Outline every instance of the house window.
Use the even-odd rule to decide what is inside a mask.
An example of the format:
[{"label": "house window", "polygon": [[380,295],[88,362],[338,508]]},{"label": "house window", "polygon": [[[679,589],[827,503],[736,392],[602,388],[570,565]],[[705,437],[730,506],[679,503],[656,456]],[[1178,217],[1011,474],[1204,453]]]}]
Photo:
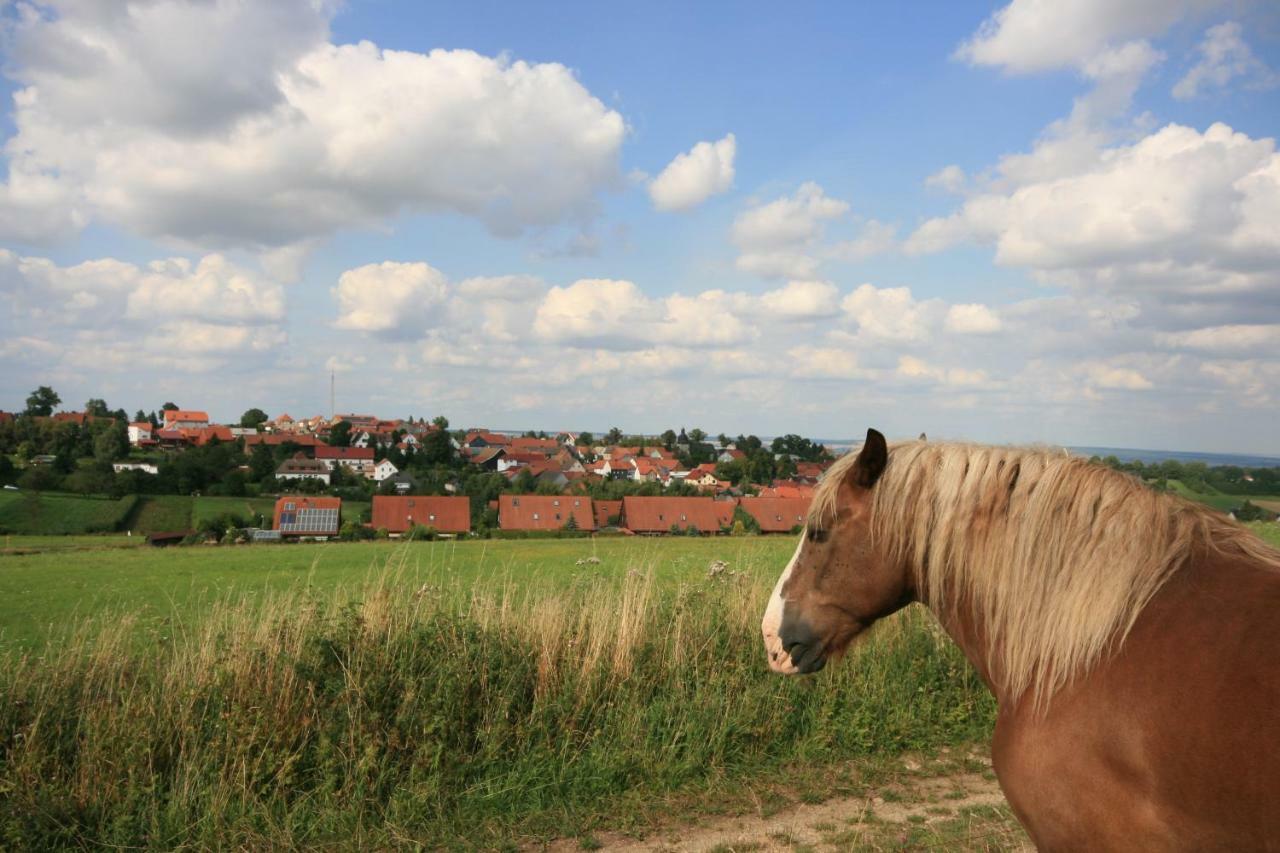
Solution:
[{"label": "house window", "polygon": [[430,514],[429,516],[429,520],[433,522],[436,520],[436,516],[434,514]]},{"label": "house window", "polygon": [[520,502],[518,497],[512,499],[513,506],[519,506]]},{"label": "house window", "polygon": [[560,503],[558,499],[554,499],[556,500],[553,500],[553,506],[558,507],[559,507]]},{"label": "house window", "polygon": [[533,520],[535,521],[539,520],[539,513],[535,512],[534,514],[533,512]]},{"label": "house window", "polygon": [[681,521],[687,521],[687,515],[682,513],[681,516]]},{"label": "house window", "polygon": [[556,514],[555,512],[555,519],[557,520],[561,520],[561,514],[557,512]]},{"label": "house window", "polygon": [[663,521],[665,519],[664,518],[663,514],[659,513],[658,518],[659,521]]},{"label": "house window", "polygon": [[288,502],[285,506],[285,511],[292,511],[296,509],[296,505],[292,502]]},{"label": "house window", "polygon": [[575,499],[574,502],[574,507],[579,507],[580,505],[580,501]]},{"label": "house window", "polygon": [[408,502],[408,506],[412,509],[415,505],[415,504],[414,500],[410,499]]}]

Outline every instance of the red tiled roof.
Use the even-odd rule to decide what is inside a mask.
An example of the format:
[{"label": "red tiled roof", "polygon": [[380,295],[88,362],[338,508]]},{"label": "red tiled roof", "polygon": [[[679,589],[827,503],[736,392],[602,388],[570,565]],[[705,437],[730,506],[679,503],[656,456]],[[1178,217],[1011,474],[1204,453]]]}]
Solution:
[{"label": "red tiled roof", "polygon": [[623,502],[620,500],[598,500],[593,502],[597,528],[601,528],[609,526],[609,518],[617,518],[621,517]]},{"label": "red tiled roof", "polygon": [[517,437],[510,440],[510,446],[513,451],[526,453],[535,452],[545,455],[553,454],[560,449],[561,445],[555,439],[543,439],[528,437]]},{"label": "red tiled roof", "polygon": [[811,485],[787,481],[776,481],[773,486],[762,488],[759,492],[759,497],[764,498],[812,498],[815,489]]},{"label": "red tiled roof", "polygon": [[375,454],[373,448],[317,446],[315,450],[315,458],[319,460],[331,459],[340,460],[373,461]]},{"label": "red tiled roof", "polygon": [[623,512],[626,528],[637,533],[668,533],[674,523],[683,530],[693,525],[701,532],[717,533],[722,527],[731,523],[735,501],[716,501],[709,497],[638,497],[628,496],[623,499]]},{"label": "red tiled roof", "polygon": [[196,410],[165,410],[163,413],[163,420],[167,424],[179,421],[194,421],[207,423],[209,419],[207,412]]},{"label": "red tiled roof", "polygon": [[284,530],[281,532],[292,535],[336,535],[339,529],[341,505],[341,499],[334,497],[314,497],[291,495],[281,497],[275,502],[273,528],[281,531],[282,522],[287,525],[297,525],[302,521],[304,513],[311,513],[312,518],[319,519],[325,517],[315,511],[336,510],[331,516],[332,522],[326,522],[321,526],[301,525],[307,529]]},{"label": "red tiled roof", "polygon": [[228,426],[212,426],[202,428],[184,428],[179,430],[186,439],[198,446],[205,446],[215,438],[221,442],[235,441],[235,437]]},{"label": "red tiled roof", "polygon": [[738,504],[758,522],[762,533],[778,533],[789,532],[797,525],[804,525],[811,501],[809,497],[793,498],[745,497]]},{"label": "red tiled roof", "polygon": [[466,497],[426,496],[389,496],[375,495],[373,499],[371,527],[384,528],[393,533],[403,533],[415,523],[447,533],[464,533],[470,531],[470,500]]},{"label": "red tiled roof", "polygon": [[310,434],[276,433],[261,433],[256,435],[245,436],[244,440],[246,448],[251,448],[259,444],[264,444],[270,446],[277,446],[287,443],[292,443],[302,447],[328,447],[325,443],[315,436]]},{"label": "red tiled roof", "polygon": [[505,447],[511,444],[511,439],[506,435],[482,431],[472,431],[467,434],[463,443],[470,444],[474,439],[479,438],[488,444]]},{"label": "red tiled roof", "polygon": [[563,496],[519,495],[502,494],[499,498],[499,521],[501,529],[512,530],[558,530],[563,528],[571,515],[580,530],[595,530],[596,526],[591,498],[585,497]]}]

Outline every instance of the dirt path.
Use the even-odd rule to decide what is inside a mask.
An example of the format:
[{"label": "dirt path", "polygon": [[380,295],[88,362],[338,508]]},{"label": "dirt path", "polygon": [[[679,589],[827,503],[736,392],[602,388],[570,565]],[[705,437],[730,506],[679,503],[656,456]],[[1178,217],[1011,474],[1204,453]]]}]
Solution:
[{"label": "dirt path", "polygon": [[[1014,818],[991,772],[953,772],[942,776],[908,775],[860,797],[838,798],[815,804],[798,804],[770,814],[759,813],[726,818],[709,818],[692,824],[665,828],[644,839],[601,833],[588,840],[564,840],[548,848],[556,853],[597,848],[618,853],[665,851],[672,853],[740,853],[744,851],[919,850],[1033,850]],[[906,758],[911,773],[928,774],[928,770]]]}]

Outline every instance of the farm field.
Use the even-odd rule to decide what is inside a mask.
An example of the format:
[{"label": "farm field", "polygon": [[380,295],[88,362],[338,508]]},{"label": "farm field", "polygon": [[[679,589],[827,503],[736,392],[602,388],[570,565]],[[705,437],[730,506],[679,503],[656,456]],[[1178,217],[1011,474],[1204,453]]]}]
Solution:
[{"label": "farm field", "polygon": [[[992,721],[992,701],[962,658],[917,609],[890,620],[843,663],[810,680],[785,680],[767,672],[757,632],[764,601],[795,540],[747,537],[380,543],[40,551],[40,541],[27,540],[24,555],[0,556],[0,745],[0,789],[20,793],[0,799],[0,837],[18,847],[112,844],[154,846],[304,846],[329,842],[379,848],[402,845],[501,847],[610,832],[641,836],[672,820],[748,811],[762,796],[782,806],[887,785],[903,750],[930,752],[982,741]],[[708,576],[712,559],[726,560],[728,571]]]},{"label": "farm field", "polygon": [[135,508],[139,499],[135,495],[118,499],[56,494],[36,494],[0,490],[0,533],[21,533],[47,535],[102,533],[116,530]]},{"label": "farm field", "polygon": [[[270,526],[275,501],[273,497],[245,498],[173,495],[150,495],[130,496],[120,499],[69,494],[40,494],[0,491],[0,533],[19,535],[76,535],[131,531],[136,535],[194,529],[203,521],[225,516],[235,516],[250,523]],[[343,519],[359,519],[371,508],[369,501],[344,501]]]}]

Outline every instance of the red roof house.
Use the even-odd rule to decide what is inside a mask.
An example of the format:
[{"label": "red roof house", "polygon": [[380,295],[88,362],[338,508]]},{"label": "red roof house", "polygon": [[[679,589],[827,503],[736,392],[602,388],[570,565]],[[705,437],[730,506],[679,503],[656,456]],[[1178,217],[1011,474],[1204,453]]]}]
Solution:
[{"label": "red roof house", "polygon": [[373,499],[371,527],[376,528],[385,528],[392,534],[403,533],[415,524],[433,528],[442,533],[466,533],[471,530],[470,511],[470,499],[465,497],[431,496],[389,496],[375,495]]},{"label": "red roof house", "polygon": [[591,499],[583,496],[555,496],[502,494],[499,498],[499,526],[505,530],[559,530],[564,528],[570,517],[574,519],[579,530],[593,531],[597,528]]},{"label": "red roof house", "polygon": [[716,533],[731,523],[736,501],[717,501],[709,497],[644,497],[628,496],[623,499],[623,515],[626,528],[635,533],[653,534],[670,532],[673,525],[683,530],[692,527],[703,533]]},{"label": "red roof house", "polygon": [[621,519],[623,501],[619,500],[597,500],[593,502],[597,528],[608,527],[617,522],[611,522],[610,519]]},{"label": "red roof house", "polygon": [[341,499],[333,497],[316,497],[291,495],[279,498],[276,502],[274,513],[274,529],[280,531],[282,537],[295,536],[307,536],[322,537],[335,536],[339,533],[341,505]]},{"label": "red roof house", "polygon": [[738,504],[758,522],[762,533],[788,533],[798,525],[803,526],[807,517],[811,501],[809,497],[793,498],[743,497]]}]

